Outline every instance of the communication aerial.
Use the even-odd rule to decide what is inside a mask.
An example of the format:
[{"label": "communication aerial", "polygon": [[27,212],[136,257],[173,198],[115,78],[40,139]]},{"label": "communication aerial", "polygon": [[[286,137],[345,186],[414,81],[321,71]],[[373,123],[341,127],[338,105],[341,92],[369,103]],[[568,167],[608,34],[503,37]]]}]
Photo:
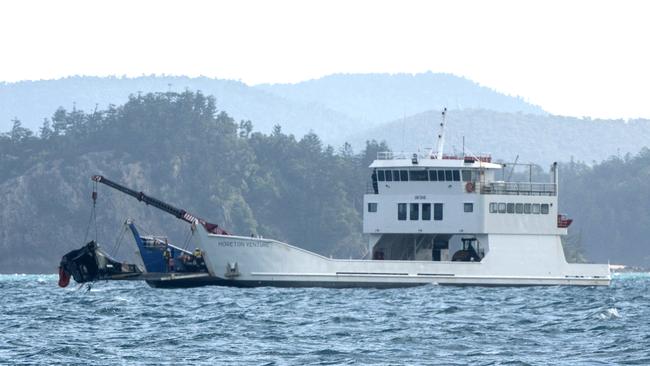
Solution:
[{"label": "communication aerial", "polygon": [[444,136],[444,132],[446,121],[446,116],[447,108],[445,107],[442,112],[442,116],[438,135],[437,150],[436,158],[439,160],[443,158]]}]

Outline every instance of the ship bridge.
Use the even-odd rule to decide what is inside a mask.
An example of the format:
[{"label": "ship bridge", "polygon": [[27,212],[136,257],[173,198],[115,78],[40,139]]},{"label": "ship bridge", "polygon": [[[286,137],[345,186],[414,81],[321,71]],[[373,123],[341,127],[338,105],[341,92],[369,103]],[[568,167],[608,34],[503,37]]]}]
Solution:
[{"label": "ship bridge", "polygon": [[[498,179],[498,172],[502,172],[508,164],[492,163],[491,155],[487,154],[471,155],[445,155],[438,159],[435,154],[416,152],[379,152],[376,159],[370,166],[373,171],[366,193],[373,194],[385,193],[383,188],[392,188],[392,192],[421,190],[428,191],[440,191],[440,186],[445,184],[462,186],[468,193],[489,194],[555,196],[557,193],[556,182],[508,182]],[[431,182],[436,184],[418,185],[413,185],[422,182]],[[462,181],[464,184],[453,183]]]}]

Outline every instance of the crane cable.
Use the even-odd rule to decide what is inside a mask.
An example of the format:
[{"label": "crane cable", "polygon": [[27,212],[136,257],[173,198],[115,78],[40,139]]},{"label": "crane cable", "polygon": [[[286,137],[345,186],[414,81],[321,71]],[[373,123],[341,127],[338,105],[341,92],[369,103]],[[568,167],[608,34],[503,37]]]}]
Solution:
[{"label": "crane cable", "polygon": [[190,230],[182,247],[182,249],[188,250],[188,247],[191,239],[194,233],[193,230]]},{"label": "crane cable", "polygon": [[113,257],[117,257],[117,255],[121,246],[124,236],[127,230],[127,226],[126,225],[122,225],[122,229],[115,242],[110,253]]},{"label": "crane cable", "polygon": [[93,187],[92,195],[91,195],[93,203],[91,210],[91,212],[82,244],[85,245],[87,240],[91,225],[92,225],[94,221],[95,235],[95,241],[97,244],[98,237],[97,220],[96,216],[96,212],[97,190],[97,182],[94,182]]}]

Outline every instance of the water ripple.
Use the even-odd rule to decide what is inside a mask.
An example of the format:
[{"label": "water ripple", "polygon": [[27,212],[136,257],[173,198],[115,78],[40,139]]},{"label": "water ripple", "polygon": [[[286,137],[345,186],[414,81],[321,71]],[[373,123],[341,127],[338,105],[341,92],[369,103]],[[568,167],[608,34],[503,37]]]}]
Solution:
[{"label": "water ripple", "polygon": [[120,282],[98,283],[91,287],[56,288],[56,276],[32,275],[0,275],[0,364],[250,364],[254,365],[363,364],[535,365],[540,364],[650,364],[650,332],[650,274],[645,274],[616,275],[611,287],[527,287],[499,288],[426,286],[414,288],[385,290],[367,289],[290,289],[264,288],[242,289],[215,287],[179,290],[152,289],[142,283]]}]

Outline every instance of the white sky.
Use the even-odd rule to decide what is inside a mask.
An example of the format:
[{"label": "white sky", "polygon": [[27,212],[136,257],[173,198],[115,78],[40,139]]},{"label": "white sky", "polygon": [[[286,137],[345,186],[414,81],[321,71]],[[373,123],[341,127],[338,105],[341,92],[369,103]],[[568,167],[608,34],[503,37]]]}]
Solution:
[{"label": "white sky", "polygon": [[155,1],[16,1],[0,2],[0,80],[9,81],[58,78],[71,75],[118,75],[167,74],[238,79],[250,84],[269,82],[295,82],[339,72],[447,72],[463,76],[507,94],[519,95],[555,114],[613,118],[650,117],[650,2],[636,1],[391,1]]}]

